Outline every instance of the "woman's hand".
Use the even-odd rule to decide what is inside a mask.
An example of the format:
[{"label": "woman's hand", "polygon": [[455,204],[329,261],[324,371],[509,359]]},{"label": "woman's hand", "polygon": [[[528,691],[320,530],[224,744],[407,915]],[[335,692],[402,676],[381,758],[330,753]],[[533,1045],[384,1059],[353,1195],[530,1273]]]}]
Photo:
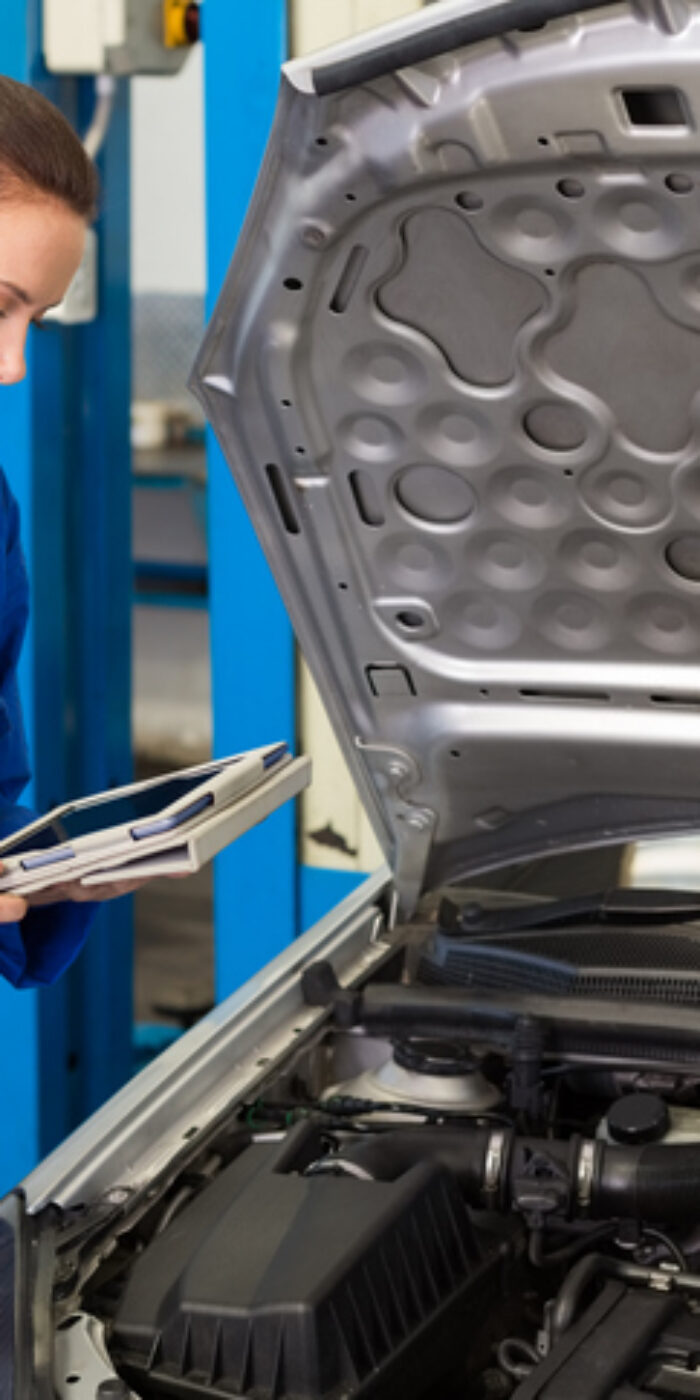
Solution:
[{"label": "woman's hand", "polygon": [[[86,886],[78,880],[64,882],[24,897],[11,894],[0,894],[0,924],[19,922],[25,917],[30,907],[39,907],[66,901],[82,903],[103,902],[131,894],[149,883],[149,879],[137,879],[125,880],[91,886]],[[187,877],[185,873],[168,876],[174,879]],[[3,868],[0,862],[0,875]]]},{"label": "woman's hand", "polygon": [[[102,902],[133,893],[149,882],[144,879],[137,880],[133,879],[91,886],[85,886],[79,881],[66,882],[29,895],[24,899],[13,899],[12,903],[25,905],[24,913],[28,907],[38,907],[65,901],[79,902]],[[15,915],[14,918],[20,918],[24,915]]]},{"label": "woman's hand", "polygon": [[0,897],[0,924],[20,922],[25,916],[28,909],[28,903],[26,899],[18,896],[3,893]]}]

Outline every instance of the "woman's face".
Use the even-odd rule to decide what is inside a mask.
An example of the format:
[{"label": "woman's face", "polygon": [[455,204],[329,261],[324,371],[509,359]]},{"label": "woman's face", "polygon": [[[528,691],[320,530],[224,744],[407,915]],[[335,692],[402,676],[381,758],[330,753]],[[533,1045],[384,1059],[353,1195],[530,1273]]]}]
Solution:
[{"label": "woman's face", "polygon": [[79,265],[84,247],[86,227],[83,219],[60,201],[37,193],[26,197],[18,190],[15,195],[0,201],[0,386],[18,383],[25,375],[25,344],[29,326],[39,322],[46,311],[61,301]]}]

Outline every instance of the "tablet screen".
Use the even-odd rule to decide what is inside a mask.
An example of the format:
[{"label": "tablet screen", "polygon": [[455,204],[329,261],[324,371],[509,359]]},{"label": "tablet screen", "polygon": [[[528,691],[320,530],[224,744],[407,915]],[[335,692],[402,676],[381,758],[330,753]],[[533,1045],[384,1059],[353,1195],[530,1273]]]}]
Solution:
[{"label": "tablet screen", "polygon": [[59,822],[47,822],[33,831],[30,836],[18,834],[17,840],[4,844],[0,857],[44,849],[91,834],[107,828],[124,825],[155,816],[172,803],[183,797],[221,771],[221,764],[216,764],[195,774],[170,777],[161,782],[127,795],[117,794],[64,814]]}]

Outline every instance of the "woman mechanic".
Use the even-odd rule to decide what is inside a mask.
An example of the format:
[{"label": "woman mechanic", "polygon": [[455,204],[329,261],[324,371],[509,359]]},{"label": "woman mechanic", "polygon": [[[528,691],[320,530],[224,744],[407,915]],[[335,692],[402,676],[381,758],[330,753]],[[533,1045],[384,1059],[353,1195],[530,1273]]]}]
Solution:
[{"label": "woman mechanic", "polygon": [[[95,212],[98,190],[97,173],[74,131],[56,108],[32,89],[0,75],[0,387],[18,383],[25,375],[25,344],[30,327],[62,299],[81,261],[87,227]],[[16,669],[28,615],[28,582],[19,535],[18,507],[0,468],[0,840],[26,823],[32,815],[16,803],[29,777],[28,757],[19,699]],[[0,894],[0,973],[17,987],[31,987],[54,982],[83,946],[94,910],[95,890],[88,895],[78,882],[26,899]],[[98,899],[112,898],[135,889],[138,882],[125,882],[100,888]]]}]

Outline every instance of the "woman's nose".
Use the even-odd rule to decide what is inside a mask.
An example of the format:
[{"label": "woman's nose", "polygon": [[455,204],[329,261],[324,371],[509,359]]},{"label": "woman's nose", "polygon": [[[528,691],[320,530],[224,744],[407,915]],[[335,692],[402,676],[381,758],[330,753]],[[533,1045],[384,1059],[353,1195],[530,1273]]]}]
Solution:
[{"label": "woman's nose", "polygon": [[25,353],[26,337],[26,329],[21,332],[13,328],[11,332],[8,327],[5,331],[0,330],[0,385],[10,385],[18,383],[25,378],[26,371]]}]

